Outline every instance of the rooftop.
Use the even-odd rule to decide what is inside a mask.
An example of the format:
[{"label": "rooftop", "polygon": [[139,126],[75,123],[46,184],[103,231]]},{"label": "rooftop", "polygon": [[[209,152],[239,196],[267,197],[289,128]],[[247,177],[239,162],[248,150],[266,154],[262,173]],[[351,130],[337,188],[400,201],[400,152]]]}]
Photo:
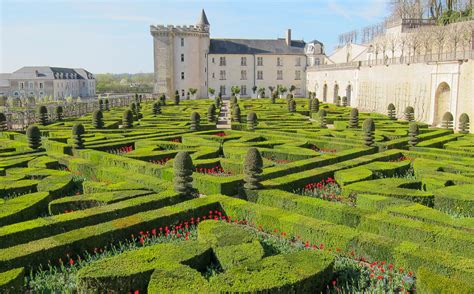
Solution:
[{"label": "rooftop", "polygon": [[209,54],[281,54],[300,55],[304,54],[304,48],[306,44],[303,40],[292,40],[290,46],[287,45],[285,39],[268,40],[260,39],[210,39],[210,49]]}]

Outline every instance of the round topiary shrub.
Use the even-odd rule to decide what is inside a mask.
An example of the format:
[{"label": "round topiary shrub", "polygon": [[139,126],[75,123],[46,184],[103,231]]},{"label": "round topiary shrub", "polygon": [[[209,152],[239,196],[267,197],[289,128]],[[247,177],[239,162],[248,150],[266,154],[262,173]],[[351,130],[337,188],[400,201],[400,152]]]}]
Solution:
[{"label": "round topiary shrub", "polygon": [[174,103],[175,105],[179,105],[180,101],[180,96],[178,91],[175,92]]},{"label": "round topiary shrub", "polygon": [[241,123],[241,112],[240,108],[238,104],[235,104],[233,108],[232,115],[232,121]]},{"label": "round topiary shrub", "polygon": [[326,128],[327,126],[326,119],[327,113],[325,109],[320,109],[318,112],[318,117],[321,129],[322,128]]},{"label": "round topiary shrub", "polygon": [[342,106],[345,107],[347,106],[348,102],[348,100],[346,96],[343,96],[342,99]]},{"label": "round topiary shrub", "polygon": [[387,108],[387,112],[388,116],[391,120],[396,120],[396,109],[394,105],[395,104],[390,103]]},{"label": "round topiary shrub", "polygon": [[104,127],[103,116],[102,111],[98,110],[95,110],[92,115],[92,123],[93,127],[97,129],[101,129]]},{"label": "round topiary shrub", "polygon": [[318,99],[316,98],[315,97],[312,101],[311,110],[313,112],[318,112],[320,107],[320,103]]},{"label": "round topiary shrub", "polygon": [[41,135],[40,131],[38,127],[34,125],[30,125],[32,126],[29,126],[26,132],[28,143],[29,148],[36,150],[37,149],[41,146]]},{"label": "round topiary shrub", "polygon": [[0,113],[0,131],[7,131],[8,129],[7,121],[6,117],[4,113]]},{"label": "round topiary shrub", "polygon": [[216,122],[216,106],[213,104],[211,104],[208,108],[207,117],[209,122],[211,123]]},{"label": "round topiary shrub", "polygon": [[442,123],[441,124],[442,128],[449,129],[453,129],[453,123],[454,119],[453,115],[449,112],[447,112],[443,115],[442,119]]},{"label": "round topiary shrub", "polygon": [[289,112],[295,112],[296,110],[296,101],[293,99],[292,98],[289,102],[289,107],[288,105]]},{"label": "round topiary shrub", "polygon": [[252,131],[254,131],[256,126],[257,126],[257,116],[255,112],[249,112],[247,116],[247,130]]},{"label": "round topiary shrub", "polygon": [[83,149],[84,147],[84,141],[82,137],[83,134],[85,134],[85,129],[83,125],[79,123],[73,126],[72,130],[73,148],[78,149]]},{"label": "round topiary shrub", "polygon": [[371,146],[374,144],[374,140],[375,124],[373,119],[371,118],[367,118],[366,120],[365,118],[363,125],[364,139],[364,143],[365,145],[370,147]]},{"label": "round topiary shrub", "polygon": [[153,114],[156,115],[162,114],[161,113],[161,106],[160,102],[154,102],[152,106],[153,110]]},{"label": "round topiary shrub", "polygon": [[359,126],[359,112],[357,108],[352,108],[350,113],[349,128],[358,128]]},{"label": "round topiary shrub", "polygon": [[190,120],[190,130],[193,131],[198,131],[200,128],[200,117],[199,113],[195,112],[194,111],[191,115]]},{"label": "round topiary shrub", "polygon": [[339,96],[337,96],[336,101],[336,106],[341,106],[341,97]]},{"label": "round topiary shrub", "polygon": [[48,112],[47,107],[43,105],[44,106],[40,106],[38,110],[38,119],[40,124],[44,126],[48,124]]},{"label": "round topiary shrub", "polygon": [[409,142],[408,142],[410,146],[415,146],[418,144],[419,140],[418,136],[419,134],[419,127],[417,123],[411,122],[409,125],[408,136],[409,134]]},{"label": "round topiary shrub", "polygon": [[470,121],[469,117],[466,113],[462,113],[459,119],[459,129],[461,134],[467,134],[469,133],[470,125]]},{"label": "round topiary shrub", "polygon": [[194,190],[192,184],[193,180],[192,176],[194,167],[192,160],[188,152],[182,151],[175,156],[173,164],[174,174],[174,180],[173,178],[174,186],[174,191],[182,195],[190,195],[194,193]]},{"label": "round topiary shrub", "polygon": [[166,104],[166,97],[163,93],[160,97],[160,102],[161,106],[165,106]]},{"label": "round topiary shrub", "polygon": [[133,114],[131,110],[132,109],[128,109],[124,111],[122,121],[122,128],[132,128],[133,126],[133,120],[134,122]]},{"label": "round topiary shrub", "polygon": [[411,122],[415,120],[414,117],[414,108],[412,106],[407,106],[405,109],[404,116],[405,120],[406,120],[410,122]]},{"label": "round topiary shrub", "polygon": [[262,188],[262,185],[260,181],[260,174],[262,173],[263,161],[260,153],[257,148],[252,147],[248,150],[245,158],[244,165],[244,188],[250,190],[254,190]]},{"label": "round topiary shrub", "polygon": [[63,107],[59,105],[55,108],[56,118],[57,121],[62,121],[63,119]]}]

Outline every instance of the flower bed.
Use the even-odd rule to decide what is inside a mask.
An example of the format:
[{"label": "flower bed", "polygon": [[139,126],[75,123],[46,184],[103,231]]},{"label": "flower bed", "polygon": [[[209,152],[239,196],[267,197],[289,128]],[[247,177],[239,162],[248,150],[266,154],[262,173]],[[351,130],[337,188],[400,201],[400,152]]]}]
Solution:
[{"label": "flower bed", "polygon": [[223,177],[232,176],[232,173],[230,172],[225,171],[221,166],[217,165],[215,167],[209,168],[197,168],[194,170],[198,173],[202,174],[215,176],[219,177]]}]

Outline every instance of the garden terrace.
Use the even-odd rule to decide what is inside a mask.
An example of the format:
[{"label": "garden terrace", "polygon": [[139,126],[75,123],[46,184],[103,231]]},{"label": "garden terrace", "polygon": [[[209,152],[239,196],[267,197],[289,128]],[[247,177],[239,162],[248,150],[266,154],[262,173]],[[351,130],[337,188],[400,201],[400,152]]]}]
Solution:
[{"label": "garden terrace", "polygon": [[[203,292],[280,292],[310,293],[322,291],[368,292],[473,293],[474,280],[474,136],[419,123],[416,145],[409,135],[409,122],[391,119],[381,114],[359,113],[358,127],[350,128],[351,108],[319,104],[327,113],[324,126],[318,113],[310,110],[307,98],[295,98],[296,110],[290,113],[286,99],[239,99],[240,121],[233,121],[228,129],[216,129],[216,122],[208,119],[207,111],[214,100],[181,101],[178,106],[167,99],[159,114],[154,114],[153,101],[139,103],[130,125],[124,115],[127,107],[115,107],[103,112],[103,128],[96,128],[91,114],[39,126],[41,146],[32,150],[31,139],[25,132],[0,131],[0,293],[42,292],[71,292],[170,293],[194,291]],[[192,160],[191,177],[178,168],[184,150]],[[262,161],[252,167],[244,164],[255,147]],[[194,190],[177,190],[176,181],[190,179]],[[246,117],[251,111],[257,114],[257,125],[250,129]],[[362,128],[364,120],[371,118],[376,130],[368,133]],[[86,131],[73,138],[72,127],[80,122]],[[191,122],[193,112],[200,114],[200,120]]]}]

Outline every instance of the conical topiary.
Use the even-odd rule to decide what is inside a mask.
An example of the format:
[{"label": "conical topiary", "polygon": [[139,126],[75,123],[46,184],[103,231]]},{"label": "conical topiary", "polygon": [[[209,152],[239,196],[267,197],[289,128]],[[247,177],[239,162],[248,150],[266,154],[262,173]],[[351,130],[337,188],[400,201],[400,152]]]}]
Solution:
[{"label": "conical topiary", "polygon": [[363,127],[364,139],[364,143],[365,145],[370,147],[371,146],[374,144],[374,140],[375,124],[373,119],[372,118],[368,118],[364,120]]},{"label": "conical topiary", "polygon": [[320,125],[321,128],[325,128],[327,127],[326,120],[327,113],[325,109],[320,109],[318,112],[318,117]]},{"label": "conical topiary", "polygon": [[453,115],[449,112],[447,112],[443,115],[442,119],[442,123],[441,124],[442,128],[449,129],[453,129],[453,123],[454,119]]},{"label": "conical topiary", "polygon": [[214,104],[211,104],[208,108],[207,117],[209,122],[211,123],[216,122],[216,108]]},{"label": "conical topiary", "polygon": [[463,134],[467,134],[469,133],[470,125],[470,121],[469,117],[466,113],[462,113],[459,119],[459,133]]},{"label": "conical topiary", "polygon": [[241,123],[241,112],[240,108],[238,104],[235,104],[233,108],[232,115],[232,121]]},{"label": "conical topiary", "polygon": [[218,110],[219,109],[220,109],[222,105],[222,98],[218,96],[215,98],[215,104]]},{"label": "conical topiary", "polygon": [[275,92],[272,92],[271,97],[271,103],[274,104],[276,103],[276,99],[278,98],[278,94],[275,90]]},{"label": "conical topiary", "polygon": [[288,106],[289,112],[295,112],[296,110],[296,101],[293,99],[291,99],[289,103],[289,108]]},{"label": "conical topiary", "polygon": [[0,131],[7,131],[8,129],[7,121],[6,117],[4,113],[0,113]]},{"label": "conical topiary", "polygon": [[180,101],[180,96],[178,91],[175,92],[174,103],[175,105],[179,105]]},{"label": "conical topiary", "polygon": [[153,114],[156,115],[161,114],[161,106],[160,102],[154,102],[152,106],[153,110]]},{"label": "conical topiary", "polygon": [[198,131],[200,128],[200,116],[197,112],[193,112],[191,115],[190,120],[190,130],[193,131]]},{"label": "conical topiary", "polygon": [[44,126],[48,124],[48,112],[47,107],[43,105],[44,106],[40,106],[38,110],[38,120],[40,124]]},{"label": "conical topiary", "polygon": [[133,122],[134,120],[132,111],[129,109],[128,109],[124,111],[122,121],[122,128],[132,128],[133,126]]},{"label": "conical topiary", "polygon": [[311,111],[313,112],[317,112],[319,111],[320,103],[318,99],[316,98],[315,97],[312,101]]},{"label": "conical topiary", "polygon": [[85,129],[83,125],[79,123],[73,126],[72,131],[73,147],[76,149],[83,149],[84,147],[84,141],[82,137],[82,136],[85,132]]},{"label": "conical topiary", "polygon": [[109,111],[110,109],[109,100],[107,97],[104,101],[104,107],[105,111]]},{"label": "conical topiary", "polygon": [[104,127],[103,116],[102,111],[98,110],[95,110],[92,115],[92,123],[93,127],[97,129],[101,129]]},{"label": "conical topiary", "polygon": [[174,172],[174,176],[173,180],[174,184],[174,191],[182,195],[190,195],[194,193],[194,190],[192,184],[193,180],[192,176],[194,167],[192,160],[188,152],[182,151],[175,156],[173,164]]},{"label": "conical topiary", "polygon": [[391,120],[396,120],[396,109],[394,105],[395,104],[390,103],[387,108],[387,112],[388,116]]},{"label": "conical topiary", "polygon": [[412,106],[407,106],[405,109],[404,116],[405,120],[406,120],[410,122],[411,122],[415,120],[414,117],[414,108]]},{"label": "conical topiary", "polygon": [[342,99],[342,106],[345,107],[347,106],[348,102],[348,100],[346,96],[343,96]]},{"label": "conical topiary", "polygon": [[160,102],[161,106],[165,106],[166,104],[166,97],[163,93],[160,97]]},{"label": "conical topiary", "polygon": [[255,112],[249,112],[247,116],[247,130],[252,131],[254,131],[256,126],[257,126],[257,116]]},{"label": "conical topiary", "polygon": [[237,98],[233,93],[230,99],[231,108],[232,107],[234,107],[238,102]]},{"label": "conical topiary", "polygon": [[103,99],[98,99],[99,109],[100,111],[104,111],[104,103]]},{"label": "conical topiary", "polygon": [[341,106],[341,97],[339,96],[337,96],[336,101],[336,106]]},{"label": "conical topiary", "polygon": [[57,121],[62,121],[63,119],[63,107],[59,105],[55,108],[56,118]]},{"label": "conical topiary", "polygon": [[29,148],[36,150],[37,149],[41,146],[41,135],[40,131],[38,127],[34,125],[30,125],[27,130],[26,132],[28,143]]},{"label": "conical topiary", "polygon": [[408,136],[409,134],[409,142],[408,140],[409,145],[413,147],[417,145],[419,141],[418,134],[419,136],[419,127],[417,123],[411,122],[409,125]]},{"label": "conical topiary", "polygon": [[349,128],[358,128],[359,126],[359,112],[357,108],[352,108],[351,110],[349,124]]},{"label": "conical topiary", "polygon": [[257,148],[251,147],[247,152],[244,163],[244,188],[250,190],[254,190],[262,188],[262,184],[260,182],[260,174],[262,173],[263,161],[260,153]]},{"label": "conical topiary", "polygon": [[311,95],[310,93],[310,98],[308,100],[308,111],[312,112],[311,111],[313,103],[313,98],[312,100]]}]

